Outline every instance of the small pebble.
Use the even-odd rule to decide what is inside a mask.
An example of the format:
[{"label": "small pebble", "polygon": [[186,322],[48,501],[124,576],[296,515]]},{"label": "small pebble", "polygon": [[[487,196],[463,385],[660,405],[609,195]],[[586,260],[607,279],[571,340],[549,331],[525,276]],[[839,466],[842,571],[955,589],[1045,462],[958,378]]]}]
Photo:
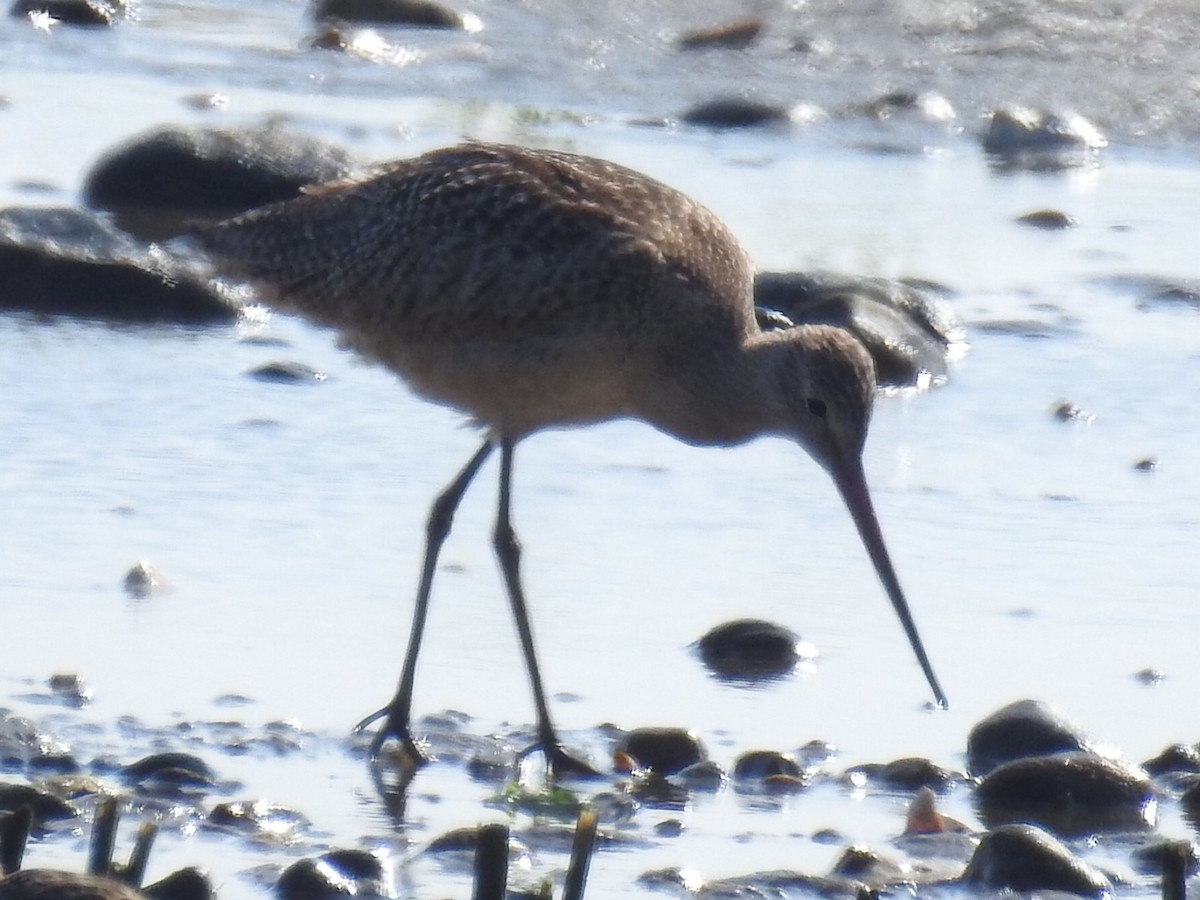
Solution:
[{"label": "small pebble", "polygon": [[1079,422],[1085,424],[1091,424],[1095,419],[1095,415],[1069,401],[1061,401],[1052,408],[1052,413],[1059,421],[1068,422]]},{"label": "small pebble", "polygon": [[1151,473],[1157,471],[1159,464],[1158,458],[1152,457],[1146,457],[1134,463],[1133,467],[1135,471],[1143,473]]},{"label": "small pebble", "polygon": [[1041,230],[1066,230],[1077,226],[1078,222],[1073,217],[1059,210],[1044,209],[1020,215],[1016,220],[1017,223]]},{"label": "small pebble", "polygon": [[751,19],[738,23],[690,32],[680,37],[678,44],[681,50],[693,50],[714,48],[727,49],[744,49],[752,45],[760,36],[764,28],[764,22],[759,19]]}]

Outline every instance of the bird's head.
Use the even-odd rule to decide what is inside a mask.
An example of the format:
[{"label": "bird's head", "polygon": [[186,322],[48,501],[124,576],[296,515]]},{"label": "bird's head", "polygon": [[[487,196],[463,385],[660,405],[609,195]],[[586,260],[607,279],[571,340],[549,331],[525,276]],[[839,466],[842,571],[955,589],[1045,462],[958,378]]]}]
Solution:
[{"label": "bird's head", "polygon": [[777,432],[798,441],[836,480],[848,463],[859,460],[865,443],[876,389],[875,367],[869,354],[860,342],[845,330],[827,326],[807,325],[769,334],[778,345],[773,355],[772,375],[777,403],[775,414]]}]

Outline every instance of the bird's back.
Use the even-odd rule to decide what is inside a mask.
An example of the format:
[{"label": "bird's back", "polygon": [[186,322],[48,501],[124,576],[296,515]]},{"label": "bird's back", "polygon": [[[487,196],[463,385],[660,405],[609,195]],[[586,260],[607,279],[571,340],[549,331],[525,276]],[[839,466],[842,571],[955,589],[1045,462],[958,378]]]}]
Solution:
[{"label": "bird's back", "polygon": [[[468,382],[499,376],[508,364],[515,379],[538,380],[532,364],[540,359],[561,380],[555,361],[594,372],[606,364],[588,354],[637,356],[639,348],[660,355],[654,335],[693,327],[736,337],[754,329],[750,262],[736,240],[713,214],[681,193],[624,167],[585,156],[497,145],[466,144],[395,163],[366,181],[317,187],[303,197],[259,210],[199,233],[195,238],[225,269],[261,284],[269,301],[340,329],[351,344],[404,374],[422,391],[480,414],[482,401],[459,395]],[[478,372],[445,373],[441,364],[450,355],[492,360]]]}]

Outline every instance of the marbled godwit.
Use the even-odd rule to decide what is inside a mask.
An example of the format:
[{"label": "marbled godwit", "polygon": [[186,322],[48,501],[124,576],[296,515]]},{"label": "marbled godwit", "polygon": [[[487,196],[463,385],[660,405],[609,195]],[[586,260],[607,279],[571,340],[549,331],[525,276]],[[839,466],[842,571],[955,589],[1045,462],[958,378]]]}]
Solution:
[{"label": "marbled godwit", "polygon": [[500,448],[500,492],[494,542],[533,689],[540,746],[552,771],[577,767],[558,742],[544,695],[519,572],[519,545],[509,518],[514,446],[538,429],[584,425],[620,417],[638,418],[691,445],[732,446],[764,434],[793,438],[829,472],[842,495],[939,705],[946,704],[889,558],[868,492],[861,460],[875,389],[874,365],[859,343],[840,329],[813,325],[763,333],[755,322],[752,264],[734,237],[713,214],[681,193],[621,166],[588,157],[498,145],[467,144],[396,163],[367,180],[316,187],[303,197],[257,210],[199,233],[196,240],[224,270],[258,283],[267,301],[339,329],[346,342],[404,377],[420,395],[469,413],[487,432],[485,442],[433,504],[410,638],[400,683],[392,702],[359,725],[386,719],[371,743],[373,755],[392,737],[419,763],[423,758],[409,731],[413,681],[438,554],[465,489],[495,446]]}]

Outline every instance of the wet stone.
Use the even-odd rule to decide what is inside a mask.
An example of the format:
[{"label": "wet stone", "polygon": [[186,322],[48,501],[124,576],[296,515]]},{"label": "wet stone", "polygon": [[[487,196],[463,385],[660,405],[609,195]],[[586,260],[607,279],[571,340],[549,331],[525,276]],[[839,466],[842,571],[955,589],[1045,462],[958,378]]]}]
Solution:
[{"label": "wet stone", "polygon": [[799,636],[783,626],[757,619],[740,619],[716,626],[699,639],[696,646],[704,665],[720,678],[753,680],[777,678],[790,673],[795,667],[800,658],[797,648]]},{"label": "wet stone", "polygon": [[118,227],[147,240],[159,240],[185,232],[198,221],[222,219],[264,204],[294,198],[304,186],[348,176],[355,165],[350,155],[340,147],[281,126],[235,129],[166,127],[140,134],[105,154],[90,170],[83,189],[88,206],[112,212]]},{"label": "wet stone", "polygon": [[[1156,471],[1159,467],[1159,462],[1157,458],[1153,457],[1146,457],[1136,461],[1133,465],[1133,469],[1137,472],[1144,473],[1151,473]],[[1162,680],[1162,674],[1157,670],[1147,669],[1142,671],[1139,675],[1150,673],[1152,677],[1140,679],[1147,684],[1155,684]]]},{"label": "wet stone", "polygon": [[913,117],[925,122],[942,123],[952,121],[957,117],[953,106],[945,96],[935,92],[918,92],[905,90],[887,92],[875,99],[853,108],[852,112],[880,120],[892,119],[902,115]]},{"label": "wet stone", "polygon": [[680,770],[672,776],[672,780],[690,790],[709,792],[717,792],[724,786],[728,779],[728,775],[722,767],[714,761],[704,760],[688,766]]},{"label": "wet stone", "polygon": [[802,777],[801,769],[795,761],[784,755],[774,751],[750,751],[739,756],[735,762],[732,775],[735,781],[756,781],[761,782],[773,777],[782,776],[793,778],[799,781]]},{"label": "wet stone", "polygon": [[464,30],[467,26],[467,21],[461,14],[428,0],[321,0],[314,6],[314,16],[320,20],[336,20],[348,22],[440,29]]},{"label": "wet stone", "polygon": [[1173,860],[1182,867],[1185,878],[1200,872],[1200,848],[1194,842],[1185,840],[1157,840],[1134,849],[1131,857],[1136,869],[1144,874],[1151,875],[1161,875]]},{"label": "wet stone", "polygon": [[630,756],[640,769],[646,769],[663,776],[669,776],[706,759],[707,753],[695,733],[681,728],[661,727],[646,727],[629,731],[623,738],[616,749]]},{"label": "wet stone", "polygon": [[[755,302],[760,314],[760,326],[766,329],[803,324],[826,324],[850,330],[871,354],[880,386],[910,387],[946,380],[951,351],[964,345],[966,334],[959,320],[941,294],[944,289],[925,283],[839,275],[831,273],[765,273],[759,273],[755,280]],[[782,323],[771,324],[771,310],[783,315]]]},{"label": "wet stone", "polygon": [[236,801],[217,804],[207,818],[210,824],[241,833],[269,836],[284,844],[311,825],[309,820],[301,814],[289,808],[262,800],[252,801]]},{"label": "wet stone", "polygon": [[314,859],[299,860],[283,871],[276,885],[276,895],[283,900],[315,900],[319,898],[343,896],[386,896],[385,874],[380,859],[365,851],[350,849],[331,850]]},{"label": "wet stone", "polygon": [[174,751],[149,755],[123,768],[120,773],[127,783],[138,786],[142,790],[153,795],[173,795],[183,791],[211,788],[215,782],[215,775],[209,765],[195,755],[183,752]]},{"label": "wet stone", "polygon": [[142,889],[143,894],[155,900],[213,900],[217,895],[208,876],[200,870],[193,867],[187,867],[176,871],[156,882]]},{"label": "wet stone", "polygon": [[750,19],[730,24],[688,32],[679,38],[678,45],[681,50],[728,49],[738,50],[747,48],[757,41],[764,29],[764,22],[760,19]]},{"label": "wet stone", "polygon": [[1099,899],[1110,895],[1112,888],[1107,876],[1077,857],[1055,837],[1036,826],[1025,824],[1013,824],[999,827],[983,836],[963,876],[963,882],[977,888],[1023,892],[1046,891],[1060,891]]},{"label": "wet stone", "polygon": [[924,758],[913,757],[899,759],[886,764],[873,773],[872,779],[876,784],[889,790],[914,791],[927,788],[935,792],[942,792],[951,786],[957,778],[956,774]]},{"label": "wet stone", "polygon": [[1078,114],[1049,112],[1007,105],[994,111],[982,140],[983,147],[993,165],[1001,169],[1026,169],[1038,171],[1053,171],[1091,163],[1095,152],[1107,145],[1107,141],[1091,123]]},{"label": "wet stone", "polygon": [[23,806],[28,806],[33,814],[35,824],[58,820],[70,819],[78,816],[76,809],[68,802],[48,792],[29,785],[16,783],[0,783],[0,811],[12,812]]},{"label": "wet stone", "polygon": [[1194,745],[1176,743],[1165,748],[1156,756],[1142,763],[1142,767],[1151,777],[1158,777],[1164,775],[1195,774],[1200,773],[1200,750]]},{"label": "wet stone", "polygon": [[1019,821],[1037,823],[1059,834],[1074,835],[1095,832],[1140,831],[1152,827],[1157,819],[1157,799],[1148,777],[1140,769],[1086,752],[1075,752],[1049,756],[1017,759],[992,770],[979,784],[973,797],[980,817],[989,827]]},{"label": "wet stone", "polygon": [[142,245],[95,213],[76,209],[19,207],[0,210],[0,310],[25,311],[40,315],[64,315],[125,323],[158,323],[169,322],[193,325],[235,321],[239,306],[188,262]]},{"label": "wet stone", "polygon": [[1020,758],[1089,749],[1091,742],[1080,728],[1060,713],[1039,701],[1021,700],[1008,705],[981,720],[969,732],[967,744],[967,762],[970,773],[976,777],[985,775],[1003,763]]},{"label": "wet stone", "polygon": [[1016,218],[1016,222],[1029,227],[1044,230],[1066,230],[1077,226],[1078,222],[1071,216],[1059,210],[1043,209],[1024,214]]}]

